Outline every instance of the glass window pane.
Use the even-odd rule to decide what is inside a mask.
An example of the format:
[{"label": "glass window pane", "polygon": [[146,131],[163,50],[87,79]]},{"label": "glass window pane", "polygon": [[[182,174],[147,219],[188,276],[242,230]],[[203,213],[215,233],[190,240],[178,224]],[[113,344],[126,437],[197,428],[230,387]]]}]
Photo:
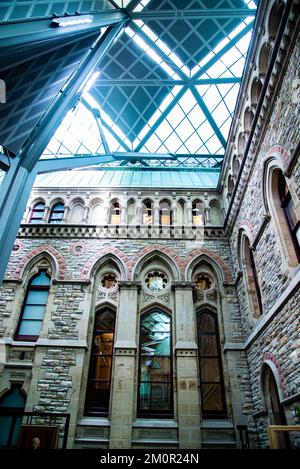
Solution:
[{"label": "glass window pane", "polygon": [[26,304],[33,305],[39,304],[40,305],[44,305],[47,303],[48,297],[48,290],[45,291],[41,290],[37,290],[33,291],[29,291],[27,296],[26,303]]},{"label": "glass window pane", "polygon": [[202,408],[204,412],[212,412],[219,411],[219,412],[223,410],[222,393],[221,385],[212,383],[213,384],[203,384],[201,388],[202,390]]},{"label": "glass window pane", "polygon": [[23,312],[23,319],[39,319],[43,320],[45,312],[45,306],[36,306],[26,305]]},{"label": "glass window pane", "polygon": [[220,375],[219,362],[217,358],[202,358],[201,360],[200,358],[201,376],[201,381],[204,382],[219,382],[220,380]]},{"label": "glass window pane", "polygon": [[31,282],[31,285],[38,286],[50,286],[50,277],[45,273],[47,272],[40,272],[40,274],[34,278]]},{"label": "glass window pane", "polygon": [[171,387],[171,383],[162,383],[150,382],[150,383],[140,381],[140,410],[144,411],[149,410],[161,412],[162,411],[170,411],[172,404]]},{"label": "glass window pane", "polygon": [[60,211],[64,211],[64,204],[60,203],[58,204],[57,204],[53,207],[52,212]]},{"label": "glass window pane", "polygon": [[18,334],[19,335],[39,336],[40,332],[42,325],[42,321],[40,321],[22,320]]},{"label": "glass window pane", "polygon": [[298,221],[298,218],[295,209],[295,207],[292,200],[290,200],[287,205],[286,208],[286,213],[290,223],[290,227],[291,226],[293,230]]},{"label": "glass window pane", "polygon": [[95,328],[98,330],[113,330],[115,325],[115,315],[113,312],[109,310],[104,310],[106,311],[97,314],[95,322]]},{"label": "glass window pane", "polygon": [[57,213],[53,212],[51,215],[51,220],[61,220],[63,216],[63,213],[59,212]]},{"label": "glass window pane", "polygon": [[153,357],[145,356],[141,356],[141,381],[171,381],[171,368],[170,357],[166,357],[152,356]]}]

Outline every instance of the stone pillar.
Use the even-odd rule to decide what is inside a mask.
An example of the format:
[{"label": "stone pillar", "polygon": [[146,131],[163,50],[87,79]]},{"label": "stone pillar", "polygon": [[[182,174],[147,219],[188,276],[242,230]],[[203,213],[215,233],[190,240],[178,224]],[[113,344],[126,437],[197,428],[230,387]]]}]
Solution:
[{"label": "stone pillar", "polygon": [[139,200],[136,205],[136,225],[141,225],[142,223],[142,204]]},{"label": "stone pillar", "polygon": [[210,208],[209,206],[205,206],[204,209],[204,218],[203,222],[204,226],[205,224],[209,224],[211,223],[210,218]]},{"label": "stone pillar", "polygon": [[43,216],[41,221],[43,222],[41,223],[47,223],[48,221],[49,216],[50,212],[50,207],[51,206],[47,205],[45,207]]},{"label": "stone pillar", "polygon": [[157,201],[156,200],[153,204],[153,211],[154,215],[153,224],[155,225],[159,225],[159,202]]},{"label": "stone pillar", "polygon": [[124,200],[120,202],[120,224],[122,225],[126,225],[127,223],[127,202],[128,201]]},{"label": "stone pillar", "polygon": [[192,215],[192,203],[189,201],[187,201],[186,204],[186,223],[187,225],[191,225],[193,224]]},{"label": "stone pillar", "polygon": [[88,205],[85,205],[84,208],[84,212],[82,221],[83,223],[87,223],[88,222],[89,212],[90,210]]},{"label": "stone pillar", "polygon": [[68,216],[70,210],[70,206],[69,205],[65,205],[64,212],[62,219],[62,223],[66,223],[66,220]]},{"label": "stone pillar", "polygon": [[179,448],[184,449],[201,448],[200,412],[201,414],[200,404],[198,369],[198,349],[196,341],[196,329],[194,313],[192,282],[174,282],[173,287],[175,291],[175,302],[176,308],[175,312],[176,324],[176,340],[175,349],[177,369],[177,388],[178,410],[179,438]]},{"label": "stone pillar", "polygon": [[135,364],[137,347],[136,342],[137,313],[138,305],[138,291],[140,286],[140,282],[133,282],[121,281],[119,284],[120,291],[118,316],[117,316],[115,349],[114,366],[112,381],[111,422],[110,437],[109,448],[120,449],[127,449],[131,447],[131,442],[134,393],[136,392],[135,383]]},{"label": "stone pillar", "polygon": [[176,225],[177,225],[178,220],[177,217],[177,203],[176,201],[172,204],[171,209],[173,216],[173,223],[171,224]]}]

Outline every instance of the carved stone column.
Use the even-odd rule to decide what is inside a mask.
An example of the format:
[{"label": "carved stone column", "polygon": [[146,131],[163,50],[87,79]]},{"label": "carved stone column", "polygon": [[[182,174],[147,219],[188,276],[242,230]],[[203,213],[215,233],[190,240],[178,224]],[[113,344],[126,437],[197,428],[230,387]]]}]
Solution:
[{"label": "carved stone column", "polygon": [[135,381],[135,365],[137,345],[136,340],[137,314],[138,304],[138,291],[140,287],[140,282],[134,282],[121,281],[119,284],[120,291],[118,317],[116,328],[116,333],[114,367],[112,380],[111,423],[109,447],[117,449],[127,449],[131,447],[131,442],[134,394],[136,390],[134,385]]},{"label": "carved stone column", "polygon": [[69,205],[65,205],[64,210],[63,216],[62,219],[62,223],[66,223],[67,218],[70,210],[70,206]]},{"label": "carved stone column", "polygon": [[47,205],[45,207],[43,216],[41,222],[43,223],[47,223],[48,221],[49,216],[50,212],[50,207],[51,206]]},{"label": "carved stone column", "polygon": [[173,288],[175,291],[175,297],[176,339],[175,349],[177,369],[177,385],[178,407],[179,439],[179,447],[183,449],[200,448],[201,444],[200,415],[200,403],[198,371],[198,349],[196,341],[196,335],[193,299],[193,290],[191,282],[173,282]]},{"label": "carved stone column", "polygon": [[187,225],[191,225],[193,224],[192,215],[192,203],[189,201],[187,201],[186,204],[186,221]]},{"label": "carved stone column", "polygon": [[82,221],[83,223],[87,223],[88,221],[89,213],[90,209],[88,205],[85,205],[84,208],[84,212]]}]

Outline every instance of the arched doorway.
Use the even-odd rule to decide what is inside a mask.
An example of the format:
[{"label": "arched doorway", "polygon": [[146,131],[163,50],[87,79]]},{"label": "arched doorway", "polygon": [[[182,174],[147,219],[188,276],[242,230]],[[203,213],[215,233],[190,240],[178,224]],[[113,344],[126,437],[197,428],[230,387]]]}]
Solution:
[{"label": "arched doorway", "polygon": [[[275,377],[270,367],[265,363],[263,371],[263,391],[270,425],[287,425],[287,422],[284,409],[280,401],[278,389]],[[276,432],[277,444],[277,448],[290,448],[291,446],[290,440],[289,436],[287,432]]]}]

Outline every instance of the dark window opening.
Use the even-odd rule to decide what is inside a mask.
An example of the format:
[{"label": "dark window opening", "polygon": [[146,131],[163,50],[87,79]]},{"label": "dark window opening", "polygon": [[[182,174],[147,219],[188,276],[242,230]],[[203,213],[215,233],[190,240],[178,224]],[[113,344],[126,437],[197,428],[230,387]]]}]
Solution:
[{"label": "dark window opening", "polygon": [[198,314],[197,319],[198,346],[199,352],[200,379],[201,389],[201,394],[202,414],[203,418],[227,418],[225,399],[225,394],[222,367],[221,352],[220,348],[217,318],[215,314],[206,311]]}]

